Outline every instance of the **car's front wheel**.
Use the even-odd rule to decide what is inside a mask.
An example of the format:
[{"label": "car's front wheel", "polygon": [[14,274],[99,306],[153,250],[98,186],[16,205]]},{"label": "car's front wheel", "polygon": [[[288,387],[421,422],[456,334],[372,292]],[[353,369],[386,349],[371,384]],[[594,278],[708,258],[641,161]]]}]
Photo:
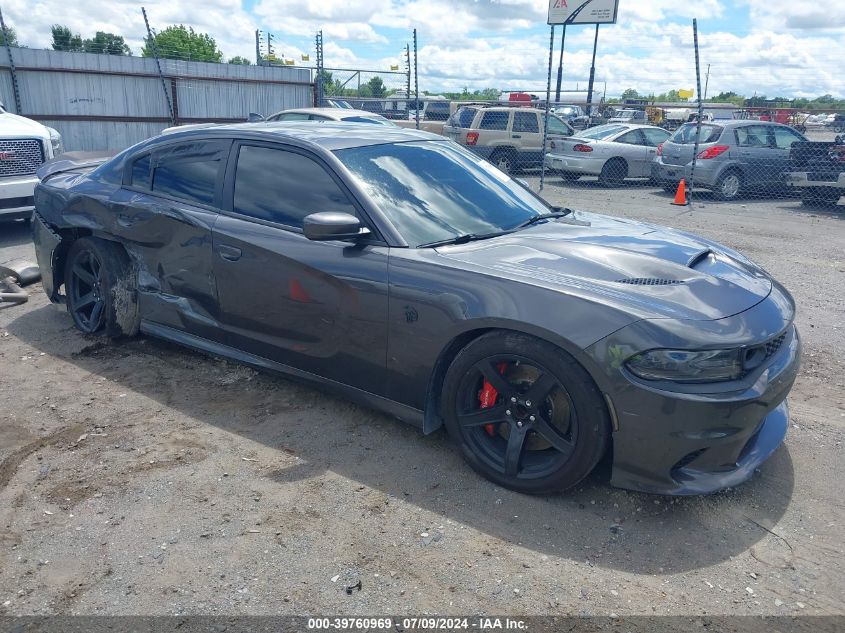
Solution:
[{"label": "car's front wheel", "polygon": [[574,486],[591,472],[606,451],[610,432],[609,416],[601,395],[588,373],[568,354],[547,342],[519,333],[496,331],[478,338],[461,351],[451,364],[444,382],[442,409],[448,430],[469,464],[478,472],[499,485],[525,493],[542,494],[563,490]]},{"label": "car's front wheel", "polygon": [[129,257],[121,246],[98,238],[86,237],[74,241],[67,254],[64,270],[67,308],[76,326],[84,333],[91,334],[104,330],[109,336],[116,337],[124,335],[131,336],[138,332],[139,320],[136,283]]}]

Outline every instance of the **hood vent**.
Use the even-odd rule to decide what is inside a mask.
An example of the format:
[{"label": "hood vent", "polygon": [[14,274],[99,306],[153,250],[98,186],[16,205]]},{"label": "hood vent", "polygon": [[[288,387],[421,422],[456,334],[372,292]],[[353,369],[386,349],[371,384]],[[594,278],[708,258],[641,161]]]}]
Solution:
[{"label": "hood vent", "polygon": [[649,286],[662,286],[682,284],[686,282],[680,280],[653,278],[629,278],[625,279],[615,280],[615,283],[619,283],[632,285]]}]

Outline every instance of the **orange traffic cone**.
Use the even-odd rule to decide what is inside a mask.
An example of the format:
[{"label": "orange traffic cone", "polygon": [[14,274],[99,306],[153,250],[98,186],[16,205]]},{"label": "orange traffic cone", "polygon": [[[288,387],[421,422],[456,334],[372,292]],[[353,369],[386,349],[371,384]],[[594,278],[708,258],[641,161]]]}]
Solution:
[{"label": "orange traffic cone", "polygon": [[685,179],[681,179],[676,193],[675,198],[672,204],[676,206],[688,206],[689,202],[687,198],[686,190],[686,186]]}]

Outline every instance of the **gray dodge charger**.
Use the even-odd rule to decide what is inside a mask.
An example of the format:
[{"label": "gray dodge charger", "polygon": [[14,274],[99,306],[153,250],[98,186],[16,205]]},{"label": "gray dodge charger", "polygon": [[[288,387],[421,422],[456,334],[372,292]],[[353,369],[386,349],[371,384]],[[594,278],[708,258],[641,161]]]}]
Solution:
[{"label": "gray dodge charger", "polygon": [[762,269],[732,249],[690,234],[636,222],[553,207],[513,179],[452,142],[418,131],[340,123],[270,123],[211,127],[163,135],[141,143],[103,162],[71,158],[44,164],[35,196],[34,239],[46,293],[52,302],[63,303],[81,332],[121,337],[142,333],[315,383],[418,426],[426,434],[444,426],[472,468],[499,485],[528,493],[548,493],[577,485],[605,456],[612,465],[611,484],[632,490],[677,495],[708,493],[743,482],[781,445],[789,425],[786,398],[799,368],[800,349],[791,295]]}]

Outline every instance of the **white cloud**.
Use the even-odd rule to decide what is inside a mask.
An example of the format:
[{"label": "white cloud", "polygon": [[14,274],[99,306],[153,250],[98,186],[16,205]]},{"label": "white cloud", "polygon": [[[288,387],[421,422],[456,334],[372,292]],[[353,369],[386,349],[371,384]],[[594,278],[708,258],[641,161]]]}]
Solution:
[{"label": "white cloud", "polygon": [[817,0],[740,0],[749,8],[752,27],[756,30],[762,30],[781,31],[785,29],[806,31],[811,30],[829,30],[845,32],[845,4],[840,0],[825,2]]}]

